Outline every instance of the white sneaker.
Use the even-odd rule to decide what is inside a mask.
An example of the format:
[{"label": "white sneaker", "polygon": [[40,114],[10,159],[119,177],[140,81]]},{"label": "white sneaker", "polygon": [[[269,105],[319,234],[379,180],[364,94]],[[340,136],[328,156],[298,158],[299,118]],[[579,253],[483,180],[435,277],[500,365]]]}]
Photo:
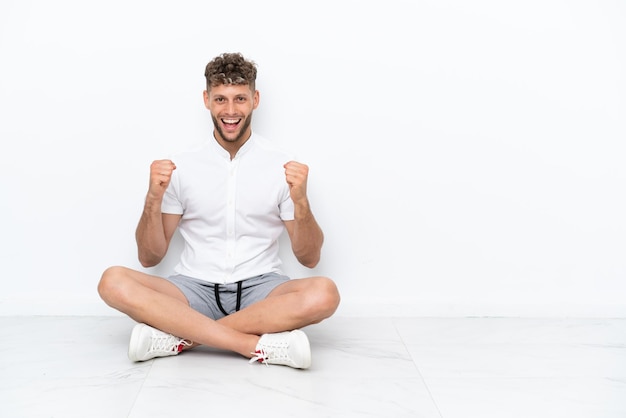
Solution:
[{"label": "white sneaker", "polygon": [[131,361],[145,361],[157,357],[176,355],[182,350],[184,346],[191,346],[191,343],[187,341],[161,331],[145,324],[139,323],[133,329],[129,345],[128,356]]},{"label": "white sneaker", "polygon": [[294,330],[285,332],[269,334],[263,334],[256,346],[255,352],[251,353],[255,356],[250,359],[250,363],[257,361],[267,364],[286,365],[294,368],[305,369],[310,367],[311,363],[311,354],[309,342],[305,333],[300,330]]}]

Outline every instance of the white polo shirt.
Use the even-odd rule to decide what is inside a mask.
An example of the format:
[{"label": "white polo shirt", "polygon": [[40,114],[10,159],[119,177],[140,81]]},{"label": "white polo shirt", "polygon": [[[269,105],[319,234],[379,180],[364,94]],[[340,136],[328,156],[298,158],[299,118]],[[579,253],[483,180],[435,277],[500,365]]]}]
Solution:
[{"label": "white polo shirt", "polygon": [[162,213],[183,214],[178,228],[184,240],[184,248],[179,262],[174,269],[176,273],[215,283],[230,283],[271,272],[281,272],[281,262],[278,252],[278,239],[284,229],[283,220],[294,220],[294,210],[285,176],[283,165],[294,158],[260,135],[254,133],[231,161],[229,154],[213,138],[196,149],[179,153],[172,157],[176,167],[162,203]]}]

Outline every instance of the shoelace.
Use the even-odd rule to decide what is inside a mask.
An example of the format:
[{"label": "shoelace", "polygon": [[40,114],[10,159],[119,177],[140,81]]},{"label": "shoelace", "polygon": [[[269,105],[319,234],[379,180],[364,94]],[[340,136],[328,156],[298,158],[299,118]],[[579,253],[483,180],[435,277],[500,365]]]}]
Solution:
[{"label": "shoelace", "polygon": [[253,363],[257,361],[266,364],[269,368],[269,363],[267,363],[268,356],[266,352],[263,350],[257,350],[256,352],[251,352],[251,354],[255,355],[249,361],[249,363]]},{"label": "shoelace", "polygon": [[191,346],[192,344],[184,339],[180,339],[170,334],[162,335],[153,331],[151,340],[151,344],[149,352],[164,352],[181,351],[183,346]]},{"label": "shoelace", "polygon": [[269,349],[261,349],[251,353],[255,356],[249,360],[249,363],[252,363],[256,361],[263,363],[269,367],[270,362],[281,362],[289,360],[288,351],[288,346],[282,346],[272,347]]}]

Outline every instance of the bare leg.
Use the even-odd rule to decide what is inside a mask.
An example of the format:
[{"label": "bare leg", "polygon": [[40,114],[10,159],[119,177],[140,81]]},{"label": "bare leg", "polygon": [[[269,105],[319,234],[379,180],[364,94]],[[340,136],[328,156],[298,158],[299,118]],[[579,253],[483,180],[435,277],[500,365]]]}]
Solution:
[{"label": "bare leg", "polygon": [[221,324],[203,315],[189,307],[185,297],[179,289],[167,280],[123,267],[111,267],[104,272],[98,287],[100,295],[108,305],[128,315],[137,322],[145,323],[160,330],[197,343],[207,345],[212,347],[234,351],[246,357],[250,357],[255,348],[259,338],[257,335],[245,334]]},{"label": "bare leg", "polygon": [[215,321],[192,309],[181,291],[167,280],[123,267],[111,267],[104,272],[98,287],[102,299],[110,306],[128,315],[137,322],[145,323],[160,330],[194,342],[212,347],[234,351],[246,357],[251,357],[261,334],[289,330],[319,322],[333,314],[339,304],[339,295],[335,285],[331,280],[321,277],[293,280],[285,283],[274,289],[266,299],[236,313]]},{"label": "bare leg", "polygon": [[296,329],[319,322],[331,316],[336,310],[341,300],[336,285],[330,279],[323,277],[312,277],[301,279],[293,279],[278,286],[269,294],[267,298],[237,312],[222,318],[218,322],[241,332],[258,335]]}]

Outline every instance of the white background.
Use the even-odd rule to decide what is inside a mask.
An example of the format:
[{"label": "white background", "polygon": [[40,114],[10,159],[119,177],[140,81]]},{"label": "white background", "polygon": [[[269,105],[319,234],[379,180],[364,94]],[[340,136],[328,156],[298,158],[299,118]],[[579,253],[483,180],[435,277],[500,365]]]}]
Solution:
[{"label": "white background", "polygon": [[[0,1],[0,314],[118,314],[100,301],[95,287],[104,268],[117,264],[139,268],[133,236],[147,188],[149,163],[207,139],[211,131],[211,119],[202,102],[204,64],[221,52],[241,52],[258,63],[261,103],[253,118],[255,130],[294,151],[310,168],[309,188],[313,209],[327,236],[321,264],[312,271],[297,266],[285,246],[285,270],[293,276],[326,275],[338,281],[343,299],[338,314],[377,315],[626,316],[626,3],[617,0],[559,1],[318,1],[309,3],[280,1],[150,1]],[[180,244],[177,240],[163,265],[146,271],[168,274]]]}]

